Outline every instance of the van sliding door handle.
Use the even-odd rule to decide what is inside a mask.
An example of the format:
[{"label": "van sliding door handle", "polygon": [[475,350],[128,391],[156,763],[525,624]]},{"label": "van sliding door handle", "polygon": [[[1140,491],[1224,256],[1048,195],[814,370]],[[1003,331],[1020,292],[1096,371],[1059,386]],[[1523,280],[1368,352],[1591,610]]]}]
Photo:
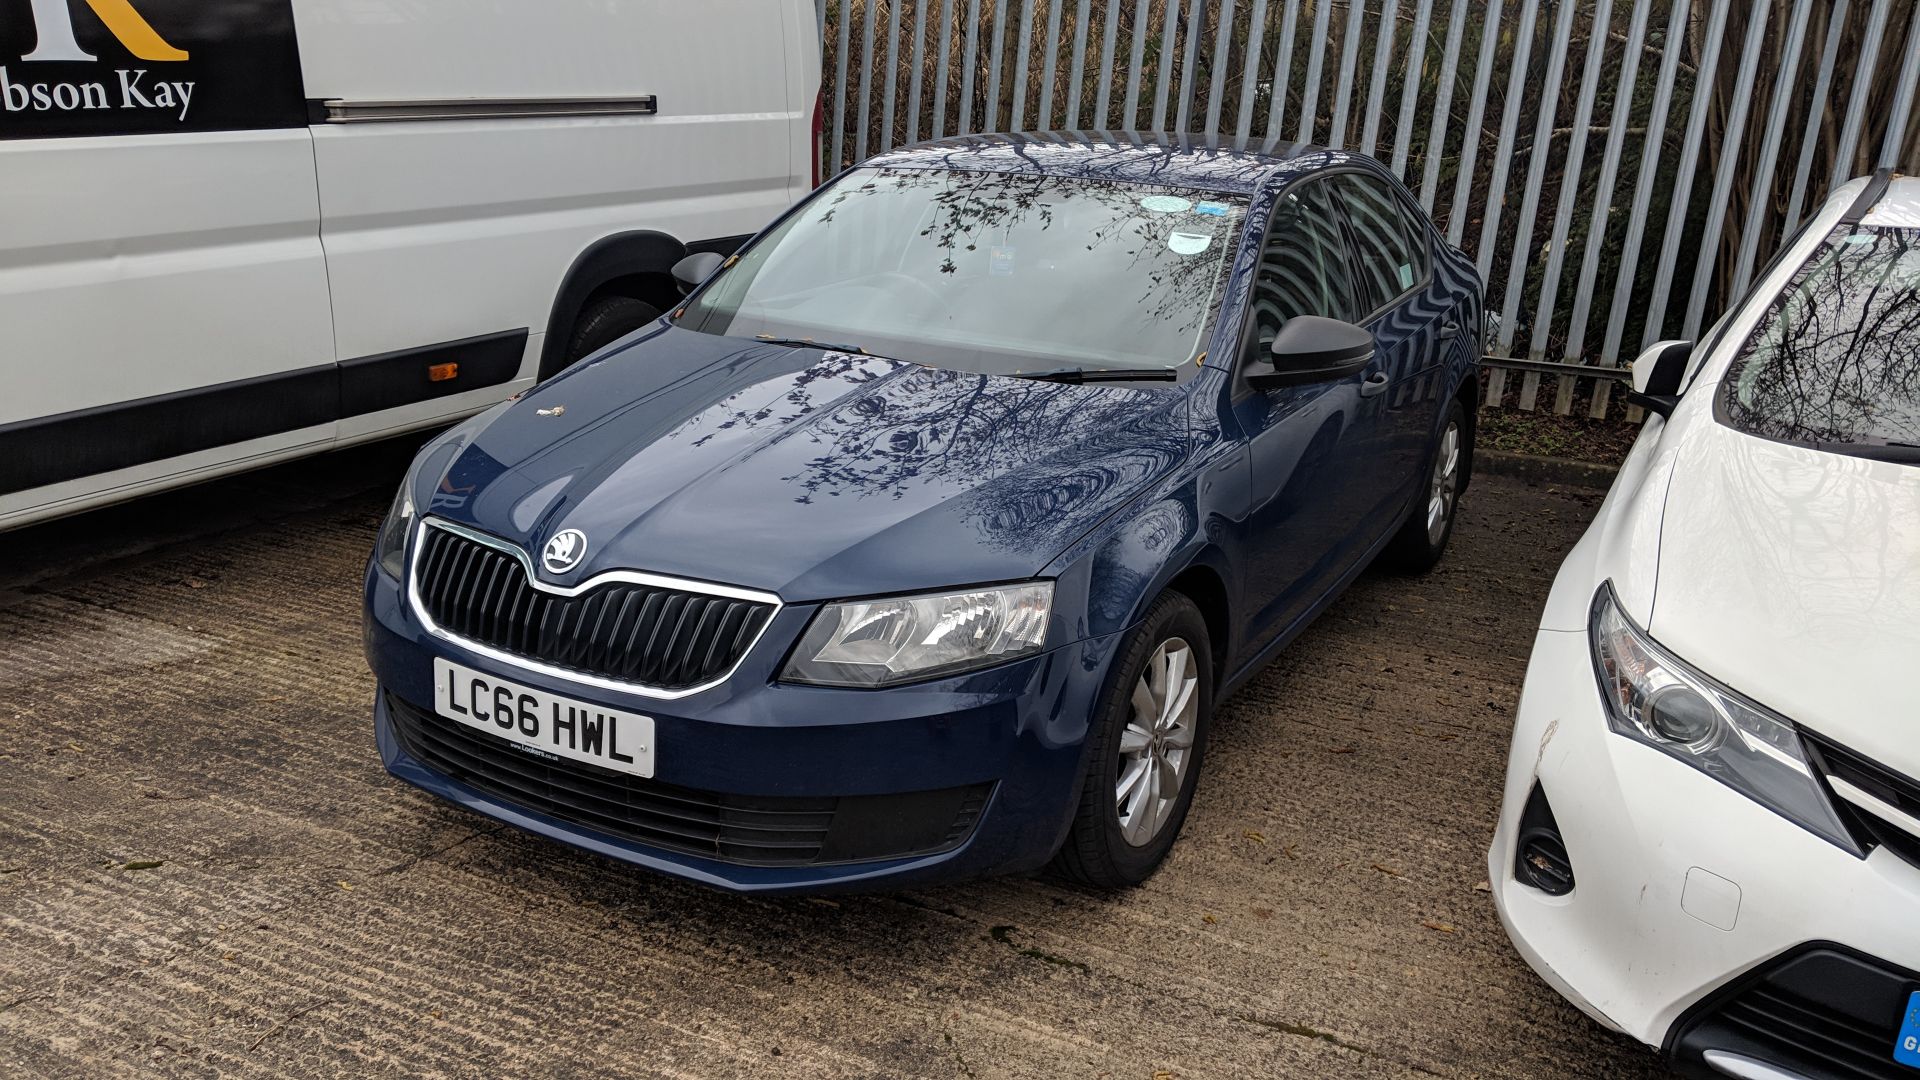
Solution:
[{"label": "van sliding door handle", "polygon": [[1383,392],[1389,387],[1391,380],[1387,373],[1380,371],[1369,375],[1360,385],[1359,392],[1362,397],[1369,397]]},{"label": "van sliding door handle", "polygon": [[1449,321],[1442,326],[1438,333],[1439,340],[1446,341],[1453,339],[1460,331],[1459,325],[1455,322]]}]

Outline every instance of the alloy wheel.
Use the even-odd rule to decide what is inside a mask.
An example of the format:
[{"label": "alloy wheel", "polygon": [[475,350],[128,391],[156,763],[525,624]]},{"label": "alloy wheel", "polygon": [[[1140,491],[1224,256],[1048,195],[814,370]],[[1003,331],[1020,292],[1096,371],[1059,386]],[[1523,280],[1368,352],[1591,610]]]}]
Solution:
[{"label": "alloy wheel", "polygon": [[1199,702],[1199,677],[1192,648],[1186,640],[1176,637],[1163,641],[1150,658],[1132,692],[1130,717],[1120,740],[1120,761],[1115,788],[1115,800],[1122,837],[1136,848],[1151,843],[1164,827],[1182,790],[1195,739]]},{"label": "alloy wheel", "polygon": [[1430,495],[1427,510],[1427,530],[1430,543],[1438,545],[1445,533],[1457,495],[1461,436],[1459,424],[1450,419],[1436,452],[1434,468],[1430,484]]}]

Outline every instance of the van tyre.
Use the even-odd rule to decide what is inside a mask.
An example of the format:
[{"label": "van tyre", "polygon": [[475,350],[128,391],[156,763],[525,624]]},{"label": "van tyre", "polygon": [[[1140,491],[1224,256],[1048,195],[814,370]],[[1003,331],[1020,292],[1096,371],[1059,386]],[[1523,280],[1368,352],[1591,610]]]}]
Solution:
[{"label": "van tyre", "polygon": [[1079,806],[1065,842],[1053,865],[1067,879],[1099,888],[1116,889],[1141,884],[1159,868],[1175,840],[1192,801],[1205,748],[1206,729],[1213,701],[1213,666],[1206,622],[1193,602],[1178,592],[1163,593],[1123,642],[1094,713]]},{"label": "van tyre", "polygon": [[646,302],[630,297],[614,295],[602,297],[589,302],[576,319],[564,359],[570,364],[658,318],[661,311]]},{"label": "van tyre", "polygon": [[1428,459],[1421,490],[1403,526],[1389,543],[1382,560],[1390,567],[1408,573],[1420,573],[1436,565],[1444,553],[1455,524],[1460,496],[1470,472],[1472,456],[1472,430],[1462,402],[1457,398],[1452,401],[1438,439]]}]

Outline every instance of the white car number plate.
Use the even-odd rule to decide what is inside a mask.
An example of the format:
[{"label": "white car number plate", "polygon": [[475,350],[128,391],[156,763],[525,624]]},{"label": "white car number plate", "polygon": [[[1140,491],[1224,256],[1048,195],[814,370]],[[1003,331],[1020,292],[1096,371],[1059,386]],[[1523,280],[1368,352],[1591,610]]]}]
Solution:
[{"label": "white car number plate", "polygon": [[568,759],[643,777],[653,776],[655,756],[653,718],[619,711],[530,688],[438,658],[434,658],[435,710],[441,716],[473,727],[511,743],[524,753],[548,760]]}]

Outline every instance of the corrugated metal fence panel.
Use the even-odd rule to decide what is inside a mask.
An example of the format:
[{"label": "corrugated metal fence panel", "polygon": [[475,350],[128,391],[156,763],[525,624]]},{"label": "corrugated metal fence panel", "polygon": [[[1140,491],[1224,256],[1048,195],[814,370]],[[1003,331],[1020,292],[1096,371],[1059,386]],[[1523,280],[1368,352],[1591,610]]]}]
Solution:
[{"label": "corrugated metal fence panel", "polygon": [[[1552,409],[1606,415],[1616,375],[1569,378],[1566,364],[1619,368],[1649,341],[1697,333],[1750,282],[1756,266],[1839,182],[1883,164],[1920,172],[1920,0],[815,0],[831,126],[822,143],[830,166],[847,166],[876,150],[930,136],[1011,128],[1176,129],[1241,144],[1279,134],[1367,152],[1388,163],[1484,273],[1491,316],[1489,402],[1536,409],[1543,380],[1553,380]],[[1520,375],[1510,387],[1502,359]]]}]

